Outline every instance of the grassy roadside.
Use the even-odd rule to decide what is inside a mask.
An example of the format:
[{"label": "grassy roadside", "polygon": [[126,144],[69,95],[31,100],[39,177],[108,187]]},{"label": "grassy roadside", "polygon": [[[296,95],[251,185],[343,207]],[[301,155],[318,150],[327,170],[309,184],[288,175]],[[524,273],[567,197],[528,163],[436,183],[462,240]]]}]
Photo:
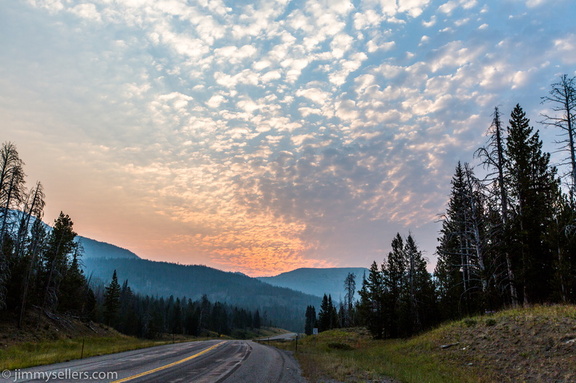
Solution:
[{"label": "grassy roadside", "polygon": [[[518,382],[576,382],[576,306],[538,306],[532,308],[508,310],[488,316],[480,316],[449,323],[416,337],[406,340],[372,340],[364,329],[348,329],[327,331],[315,336],[305,337],[299,341],[296,356],[309,382],[335,381],[340,382],[362,382],[366,381],[451,383]],[[277,344],[278,347],[294,350],[296,344]]]},{"label": "grassy roadside", "polygon": [[4,349],[0,349],[0,370],[8,369],[10,370],[40,365],[44,365],[93,356],[114,353],[159,345],[169,343],[168,341],[158,341],[144,340],[126,336],[118,335],[118,336],[74,338],[70,339],[47,340],[38,342],[28,342],[12,345]]},{"label": "grassy roadside", "polygon": [[[180,335],[174,337],[167,333],[162,339],[154,340],[142,339],[121,334],[111,330],[108,336],[86,336],[58,339],[16,343],[0,349],[0,371],[5,369],[12,370],[16,369],[62,362],[71,360],[144,348],[177,342],[197,341],[211,339],[233,339],[239,337],[221,336],[214,333],[207,337],[191,337]],[[278,335],[287,331],[275,328],[263,328],[255,331],[243,331],[241,338],[252,338]]]},{"label": "grassy roadside", "polygon": [[236,330],[229,336],[219,336],[219,334],[207,332],[200,337],[196,337],[181,335],[163,334],[160,338],[152,340],[133,337],[124,335],[113,329],[100,323],[84,322],[70,316],[50,314],[50,316],[35,310],[29,315],[22,328],[17,328],[15,318],[1,318],[0,323],[0,371],[56,363],[71,360],[149,347],[176,342],[196,341],[219,338],[226,339],[250,339],[262,336],[270,336],[286,332],[285,330],[274,328],[265,328],[250,330]]},{"label": "grassy roadside", "polygon": [[[179,335],[174,338],[167,333],[162,339],[154,340],[141,339],[116,333],[108,336],[88,336],[60,339],[17,343],[0,349],[0,371],[5,369],[12,370],[16,369],[61,362],[93,356],[102,355],[144,348],[176,342],[197,341],[217,338],[222,339],[231,339],[235,337],[223,336],[219,337],[216,333],[211,336],[198,338]],[[247,337],[270,336],[286,332],[285,330],[270,328],[264,328],[258,331],[242,333],[242,335],[251,335]]]}]

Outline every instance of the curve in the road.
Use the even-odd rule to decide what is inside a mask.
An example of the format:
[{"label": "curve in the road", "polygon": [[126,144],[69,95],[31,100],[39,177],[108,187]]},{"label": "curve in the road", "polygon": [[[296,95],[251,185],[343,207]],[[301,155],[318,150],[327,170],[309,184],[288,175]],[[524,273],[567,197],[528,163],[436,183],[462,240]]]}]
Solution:
[{"label": "curve in the road", "polygon": [[[81,381],[119,383],[153,383],[160,382],[183,383],[187,382],[204,383],[252,383],[256,382],[277,383],[301,383],[306,381],[301,377],[299,366],[293,357],[285,351],[251,341],[234,340],[218,341],[213,340],[167,345],[66,362],[48,366],[40,366],[14,371],[22,379],[18,379],[18,383],[31,382],[47,382],[46,377],[65,372],[87,376],[100,372],[108,372],[116,374],[112,379],[84,380],[65,378],[58,382],[77,383]],[[0,382],[15,382],[1,377]]]},{"label": "curve in the road", "polygon": [[193,355],[171,363],[163,366],[159,367],[134,375],[121,379],[111,382],[112,383],[121,383],[126,382],[151,374],[173,367],[179,364],[184,363],[200,356],[220,346],[226,342],[220,342],[208,348]]}]

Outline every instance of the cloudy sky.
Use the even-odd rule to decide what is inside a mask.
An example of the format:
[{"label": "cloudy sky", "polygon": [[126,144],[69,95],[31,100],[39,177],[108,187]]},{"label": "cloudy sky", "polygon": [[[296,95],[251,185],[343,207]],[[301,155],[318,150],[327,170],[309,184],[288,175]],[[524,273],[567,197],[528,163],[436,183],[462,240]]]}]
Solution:
[{"label": "cloudy sky", "polygon": [[[433,265],[439,218],[446,203],[456,161],[471,161],[473,151],[484,142],[494,106],[499,106],[504,116],[519,102],[539,129],[540,99],[561,74],[576,75],[576,11],[572,0],[152,0],[14,0],[0,2],[0,141],[14,141],[26,166],[29,185],[41,180],[47,195],[46,221],[51,223],[61,210],[70,215],[79,234],[128,248],[144,258],[210,266],[251,275],[272,275],[299,267],[368,266],[373,260],[382,261],[396,232],[412,234]],[[552,143],[556,134],[544,129],[543,138]]]}]

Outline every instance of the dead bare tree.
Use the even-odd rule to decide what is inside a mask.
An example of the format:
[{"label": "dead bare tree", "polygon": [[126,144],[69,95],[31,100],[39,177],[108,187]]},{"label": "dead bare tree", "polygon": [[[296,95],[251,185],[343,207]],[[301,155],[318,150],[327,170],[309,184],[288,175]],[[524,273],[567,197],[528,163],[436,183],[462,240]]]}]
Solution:
[{"label": "dead bare tree", "polygon": [[560,77],[558,82],[552,84],[548,96],[541,97],[541,102],[550,104],[552,110],[556,114],[551,114],[541,113],[545,120],[540,121],[542,124],[556,128],[561,131],[560,136],[564,138],[556,143],[562,145],[562,151],[567,151],[569,155],[568,161],[570,168],[570,182],[569,193],[572,204],[576,193],[576,77],[569,77],[565,74]]}]

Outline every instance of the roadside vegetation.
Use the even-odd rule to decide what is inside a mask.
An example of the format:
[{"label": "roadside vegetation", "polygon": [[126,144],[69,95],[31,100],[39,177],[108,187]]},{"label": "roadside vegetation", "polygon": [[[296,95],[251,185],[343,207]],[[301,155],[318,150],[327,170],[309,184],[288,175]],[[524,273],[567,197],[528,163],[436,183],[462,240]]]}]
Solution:
[{"label": "roadside vegetation", "polygon": [[204,331],[201,336],[197,336],[168,333],[160,333],[153,339],[147,339],[130,336],[121,333],[109,326],[91,321],[86,321],[67,315],[58,315],[37,310],[31,310],[27,319],[19,329],[12,318],[4,318],[0,322],[0,371],[6,369],[11,370],[28,367],[56,363],[93,356],[102,355],[178,342],[197,341],[216,338],[223,339],[248,339],[271,336],[286,332],[286,330],[269,327],[264,327],[257,329],[236,330],[230,335],[223,335],[213,331]]},{"label": "roadside vegetation", "polygon": [[37,342],[27,342],[10,346],[5,349],[0,350],[0,370],[8,369],[10,370],[48,364],[56,363],[93,356],[108,354],[154,346],[169,343],[169,341],[156,340],[156,341],[140,339],[133,337],[119,335],[108,337],[92,337],[52,340],[48,340]]},{"label": "roadside vegetation", "polygon": [[[507,310],[489,315],[475,316],[447,323],[435,329],[408,339],[375,340],[365,328],[336,329],[309,336],[299,340],[296,354],[305,375],[311,382],[363,382],[368,381],[418,383],[422,382],[437,383],[534,382],[576,382],[576,305],[555,305]],[[274,345],[295,352],[295,342]]]}]

